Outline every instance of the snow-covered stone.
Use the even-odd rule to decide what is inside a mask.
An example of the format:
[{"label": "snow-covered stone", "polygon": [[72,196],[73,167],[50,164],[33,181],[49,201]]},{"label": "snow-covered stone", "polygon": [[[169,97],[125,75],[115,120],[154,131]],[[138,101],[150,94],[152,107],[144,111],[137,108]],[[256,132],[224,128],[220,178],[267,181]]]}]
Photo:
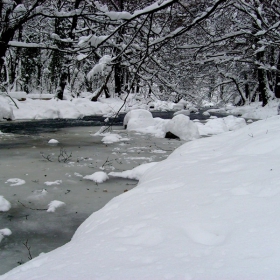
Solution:
[{"label": "snow-covered stone", "polygon": [[55,139],[51,139],[47,142],[50,144],[58,144],[59,142],[59,141]]},{"label": "snow-covered stone", "polygon": [[152,113],[147,110],[141,109],[135,109],[137,110],[132,110],[127,113],[124,118],[123,125],[129,130],[133,130],[139,128],[144,128],[150,126],[154,124],[153,119]]},{"label": "snow-covered stone", "polygon": [[175,116],[167,123],[165,128],[165,132],[170,132],[175,135],[179,137],[181,139],[187,141],[199,138],[199,134],[197,126],[194,122],[191,121],[189,117],[181,114]]}]

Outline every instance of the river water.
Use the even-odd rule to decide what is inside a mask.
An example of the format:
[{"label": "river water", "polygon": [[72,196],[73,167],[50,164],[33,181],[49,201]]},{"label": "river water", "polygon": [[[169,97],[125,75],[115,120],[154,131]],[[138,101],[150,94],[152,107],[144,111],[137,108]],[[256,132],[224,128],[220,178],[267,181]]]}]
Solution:
[{"label": "river water", "polygon": [[[15,134],[0,134],[0,194],[13,204],[11,210],[7,212],[0,212],[0,229],[9,228],[13,234],[4,238],[0,244],[0,275],[17,266],[42,253],[50,251],[68,242],[77,228],[89,215],[103,207],[109,200],[136,186],[137,181],[110,177],[108,181],[98,185],[92,181],[83,179],[83,176],[91,174],[102,169],[106,172],[128,170],[143,163],[163,160],[175,149],[185,142],[182,141],[156,138],[146,135],[126,131],[120,126],[113,127],[113,132],[129,139],[121,142],[106,145],[101,142],[101,136],[92,136],[100,127],[84,126],[62,128],[57,126],[45,129],[37,123],[37,130],[32,128],[32,122],[18,122],[25,124],[29,129],[25,129],[19,126],[18,130],[14,129]],[[54,213],[47,212],[48,204],[55,199],[64,202],[65,206],[57,209]],[[19,179],[24,180],[25,184],[13,186],[9,179]],[[59,144],[48,144],[49,139],[57,139]],[[5,131],[5,122],[0,129]]]}]

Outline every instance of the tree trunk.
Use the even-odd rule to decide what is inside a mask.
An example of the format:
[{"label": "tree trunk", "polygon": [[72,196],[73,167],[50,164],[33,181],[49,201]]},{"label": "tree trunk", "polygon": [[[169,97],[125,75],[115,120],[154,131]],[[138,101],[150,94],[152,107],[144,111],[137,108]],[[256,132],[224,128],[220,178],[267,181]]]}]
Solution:
[{"label": "tree trunk", "polygon": [[65,72],[63,72],[60,78],[59,87],[58,85],[57,92],[57,97],[58,99],[63,100],[63,95],[65,87],[67,83],[67,73]]}]

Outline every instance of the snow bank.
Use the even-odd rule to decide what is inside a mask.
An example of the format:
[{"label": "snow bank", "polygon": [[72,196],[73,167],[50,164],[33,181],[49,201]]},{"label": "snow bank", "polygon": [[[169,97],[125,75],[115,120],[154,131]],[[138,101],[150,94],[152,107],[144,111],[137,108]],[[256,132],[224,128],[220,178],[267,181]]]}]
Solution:
[{"label": "snow bank", "polygon": [[220,118],[216,118],[208,119],[206,124],[205,125],[201,123],[196,123],[198,127],[200,136],[201,135],[213,135],[223,133],[229,131],[233,131],[241,128],[245,126],[246,126],[246,121],[242,118],[240,118],[232,116],[226,116],[228,117]]},{"label": "snow bank", "polygon": [[10,202],[6,200],[3,196],[0,196],[0,212],[5,212],[10,210],[11,206]]},{"label": "snow bank", "polygon": [[40,256],[0,277],[2,279],[74,279],[159,279],[278,279],[280,274],[280,245],[279,241],[280,189],[280,131],[279,127],[280,115],[263,121],[259,121],[235,131],[188,142],[176,150],[165,160],[154,166],[151,171],[144,173],[137,187],[113,199],[102,209],[92,214],[79,228],[69,243],[49,253]]},{"label": "snow bank", "polygon": [[[19,108],[19,109],[14,108],[15,119],[49,119],[64,118],[75,119],[90,115],[103,115],[105,114],[114,115],[119,109],[123,104],[123,101],[117,98],[111,98],[107,99],[103,98],[99,98],[99,101],[95,102],[90,101],[88,98],[75,98],[68,100],[59,100],[54,98],[50,100],[35,100],[28,98],[26,100],[20,102],[15,100]],[[0,113],[1,115],[1,108]]]},{"label": "snow bank", "polygon": [[127,170],[122,172],[110,172],[108,175],[115,177],[125,178],[138,180],[142,177],[144,173],[157,164],[159,162],[152,162],[148,163],[142,164],[136,167],[131,170]]},{"label": "snow bank", "polygon": [[11,108],[10,103],[7,97],[0,96],[0,121],[5,120],[12,120],[16,117],[14,117],[12,106]]}]

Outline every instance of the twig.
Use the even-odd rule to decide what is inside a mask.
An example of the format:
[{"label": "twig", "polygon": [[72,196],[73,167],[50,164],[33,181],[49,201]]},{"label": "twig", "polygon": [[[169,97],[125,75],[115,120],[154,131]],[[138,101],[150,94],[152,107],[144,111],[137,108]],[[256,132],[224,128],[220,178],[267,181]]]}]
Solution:
[{"label": "twig", "polygon": [[45,211],[48,209],[38,209],[29,207],[25,205],[21,202],[18,200],[18,204],[19,203],[24,207],[31,210],[41,211]]},{"label": "twig", "polygon": [[31,247],[31,246],[28,245],[28,238],[25,243],[24,241],[23,244],[26,248],[28,251],[28,259],[31,260],[32,260],[31,249],[30,251]]}]

